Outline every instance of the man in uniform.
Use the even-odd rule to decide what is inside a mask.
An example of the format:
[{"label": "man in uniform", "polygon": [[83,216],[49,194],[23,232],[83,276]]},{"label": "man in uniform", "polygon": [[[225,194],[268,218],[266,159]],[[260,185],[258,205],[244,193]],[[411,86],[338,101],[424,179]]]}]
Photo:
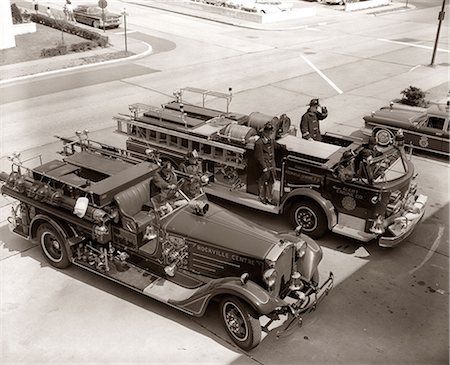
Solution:
[{"label": "man in uniform", "polygon": [[154,176],[153,181],[156,187],[162,191],[162,192],[168,190],[176,188],[177,178],[172,167],[170,161],[164,161],[162,164],[161,170]]},{"label": "man in uniform", "polygon": [[326,106],[321,107],[321,111],[319,113],[318,107],[320,106],[319,99],[312,99],[309,104],[309,107],[306,113],[301,117],[300,127],[302,138],[310,140],[322,141],[320,130],[319,121],[324,119],[328,116]]},{"label": "man in uniform", "polygon": [[186,180],[182,187],[183,192],[190,198],[194,198],[200,194],[202,185],[201,181],[202,171],[202,167],[199,158],[198,152],[194,149],[193,151],[189,151],[185,157],[185,161],[180,164],[180,171],[185,173],[190,176]]},{"label": "man in uniform", "polygon": [[261,170],[260,175],[258,179],[259,197],[262,203],[265,204],[269,203],[273,205],[272,196],[272,190],[275,179],[275,160],[274,151],[275,145],[272,137],[273,133],[273,127],[271,124],[267,124],[263,130],[262,136],[256,141],[254,149],[254,156]]}]

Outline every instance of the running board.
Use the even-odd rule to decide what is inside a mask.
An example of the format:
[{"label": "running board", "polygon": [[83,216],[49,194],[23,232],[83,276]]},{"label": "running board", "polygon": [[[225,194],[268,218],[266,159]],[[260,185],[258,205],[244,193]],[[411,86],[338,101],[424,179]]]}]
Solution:
[{"label": "running board", "polygon": [[170,305],[189,314],[193,313],[183,308],[171,304],[170,301],[184,301],[191,297],[198,289],[191,289],[183,287],[177,284],[146,271],[128,262],[108,261],[109,271],[99,271],[94,267],[84,262],[73,258],[72,263],[77,266],[125,286],[151,298]]},{"label": "running board", "polygon": [[358,241],[367,242],[378,237],[374,234],[372,234],[364,232],[351,228],[350,227],[337,224],[330,230],[335,233],[336,233],[358,240]]}]

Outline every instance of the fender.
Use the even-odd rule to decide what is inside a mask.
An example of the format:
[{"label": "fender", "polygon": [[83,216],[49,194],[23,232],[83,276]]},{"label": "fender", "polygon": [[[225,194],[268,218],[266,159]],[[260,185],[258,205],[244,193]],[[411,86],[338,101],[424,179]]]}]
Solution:
[{"label": "fender", "polygon": [[323,198],[320,193],[313,189],[309,187],[304,187],[300,188],[297,188],[290,192],[286,197],[283,202],[281,206],[281,210],[283,213],[287,207],[294,201],[296,197],[306,197],[311,199],[317,203],[322,208],[325,213],[327,217],[328,224],[328,228],[331,229],[337,224],[337,216],[333,204],[328,200]]},{"label": "fender", "polygon": [[76,236],[78,236],[77,233],[73,227],[67,224],[63,224],[58,222],[52,218],[46,215],[42,214],[37,214],[32,220],[29,227],[29,240],[35,243],[39,243],[36,240],[36,235],[39,224],[43,222],[49,223],[60,235],[63,239],[65,247],[69,257],[69,260],[72,260],[72,250],[70,249],[69,238]]},{"label": "fender", "polygon": [[208,305],[211,299],[217,296],[224,295],[233,295],[248,303],[258,314],[263,315],[271,313],[278,307],[286,305],[284,301],[274,296],[257,284],[251,281],[242,284],[241,279],[237,277],[227,277],[229,278],[216,279],[211,281],[197,290],[190,298],[181,301],[169,300],[170,304],[190,313],[195,316],[202,316],[205,312]]}]

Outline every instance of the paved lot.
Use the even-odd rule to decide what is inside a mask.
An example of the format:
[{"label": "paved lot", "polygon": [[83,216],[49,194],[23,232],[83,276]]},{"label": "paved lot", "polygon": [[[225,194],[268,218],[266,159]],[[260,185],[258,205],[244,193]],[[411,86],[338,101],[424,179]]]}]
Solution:
[{"label": "paved lot", "polygon": [[[331,270],[336,274],[337,285],[316,312],[306,317],[304,326],[291,336],[277,341],[271,334],[251,353],[243,353],[230,343],[213,307],[204,318],[196,319],[76,268],[60,271],[47,266],[37,247],[10,234],[5,224],[0,229],[1,251],[1,300],[2,362],[35,362],[101,363],[105,362],[270,364],[289,363],[325,364],[398,363],[448,364],[449,164],[441,159],[412,156],[419,175],[419,191],[430,196],[426,215],[418,228],[398,249],[384,250],[372,243],[365,245],[330,233],[319,241],[325,251],[320,270],[322,278]],[[186,85],[225,91],[232,85],[234,94],[232,109],[241,112],[287,113],[297,122],[311,96],[319,97],[331,112],[323,129],[348,134],[362,126],[362,116],[398,96],[401,90],[412,84],[430,91],[429,96],[444,96],[448,90],[448,53],[440,50],[435,67],[428,67],[436,23],[436,6],[382,16],[350,14],[337,19],[332,16],[305,27],[280,32],[238,28],[128,4],[131,31],[135,31],[136,39],[150,37],[159,53],[112,68],[96,68],[88,72],[73,71],[61,76],[45,76],[0,87],[1,95],[14,95],[0,106],[2,115],[0,156],[5,156],[15,150],[24,150],[24,157],[41,153],[48,159],[61,147],[53,142],[53,134],[72,135],[75,129],[90,128],[93,137],[114,144],[123,144],[123,139],[113,133],[112,116],[127,109],[128,103],[143,102],[157,105],[167,100],[175,89]],[[220,202],[233,211],[277,230],[287,229],[285,220]],[[9,208],[7,200],[1,199],[1,220],[4,224]],[[448,50],[448,34],[443,33],[439,47]],[[333,82],[338,90],[312,68],[311,63]],[[112,2],[111,6],[122,7],[121,3]],[[212,99],[207,105],[218,106]]]}]

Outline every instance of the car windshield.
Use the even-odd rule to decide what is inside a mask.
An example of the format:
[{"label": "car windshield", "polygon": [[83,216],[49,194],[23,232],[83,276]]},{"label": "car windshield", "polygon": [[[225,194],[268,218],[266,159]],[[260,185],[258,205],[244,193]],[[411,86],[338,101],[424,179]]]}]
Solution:
[{"label": "car windshield", "polygon": [[423,114],[419,116],[419,117],[412,121],[412,124],[416,127],[420,127],[426,124],[426,123],[428,119],[426,114]]}]

